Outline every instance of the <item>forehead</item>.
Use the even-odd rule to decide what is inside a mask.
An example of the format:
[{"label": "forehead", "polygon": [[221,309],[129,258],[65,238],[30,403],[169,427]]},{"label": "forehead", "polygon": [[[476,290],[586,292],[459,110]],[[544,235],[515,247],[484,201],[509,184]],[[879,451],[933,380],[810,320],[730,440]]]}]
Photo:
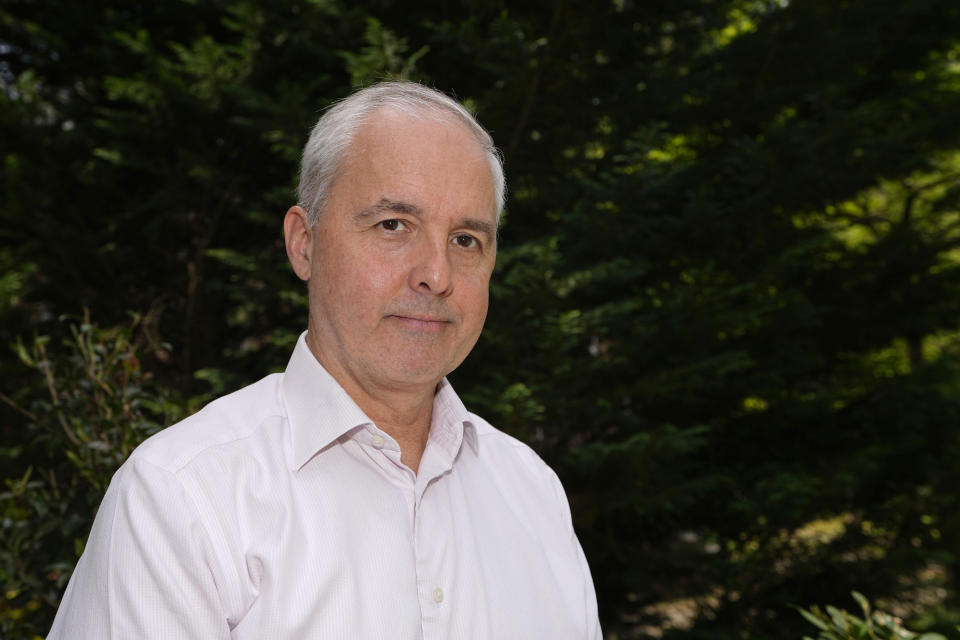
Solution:
[{"label": "forehead", "polygon": [[[496,216],[494,184],[488,155],[470,130],[454,116],[440,113],[411,114],[391,108],[381,108],[372,114],[356,133],[345,155],[338,177],[333,186],[334,192],[347,188],[356,195],[361,194],[376,201],[381,198],[410,200],[415,194],[421,200],[436,200],[470,209],[473,214],[486,213]],[[431,203],[416,201],[417,206],[425,207]]]}]

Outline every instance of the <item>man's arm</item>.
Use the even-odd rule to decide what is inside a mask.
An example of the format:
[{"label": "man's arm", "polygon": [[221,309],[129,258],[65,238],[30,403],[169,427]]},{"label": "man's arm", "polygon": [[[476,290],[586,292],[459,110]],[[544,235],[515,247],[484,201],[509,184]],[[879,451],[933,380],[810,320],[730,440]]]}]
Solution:
[{"label": "man's arm", "polygon": [[96,639],[229,639],[230,632],[217,591],[215,553],[192,500],[173,474],[135,457],[124,464],[114,477],[97,514],[86,547],[71,579],[48,638],[53,640]]},{"label": "man's arm", "polygon": [[589,640],[602,640],[603,636],[599,622],[597,600],[591,573],[586,558],[573,527],[572,516],[567,496],[561,483],[554,471],[545,465],[548,473],[548,482],[552,485],[557,504],[561,507],[563,519],[571,547],[579,566],[580,587],[583,600],[584,626]]}]

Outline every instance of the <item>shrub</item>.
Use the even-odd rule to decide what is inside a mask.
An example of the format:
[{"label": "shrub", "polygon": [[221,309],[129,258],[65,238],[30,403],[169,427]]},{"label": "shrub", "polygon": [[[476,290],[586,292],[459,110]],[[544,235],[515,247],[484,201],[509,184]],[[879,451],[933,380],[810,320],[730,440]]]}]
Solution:
[{"label": "shrub", "polygon": [[97,508],[113,472],[143,439],[182,416],[186,408],[171,391],[161,388],[141,365],[142,358],[165,353],[163,346],[150,339],[141,316],[135,316],[129,326],[101,328],[85,320],[69,327],[69,335],[56,350],[47,336],[36,336],[28,345],[20,341],[14,346],[22,362],[37,375],[34,380],[25,380],[16,400],[3,396],[25,421],[16,431],[16,442],[0,444],[0,459],[7,458],[0,501],[0,584],[4,584],[0,607],[0,637],[23,638],[45,635],[70,574],[82,550]]},{"label": "shrub", "polygon": [[[851,593],[862,609],[862,617],[850,613],[827,605],[824,611],[815,605],[808,610],[797,609],[807,620],[820,629],[816,640],[946,640],[945,636],[935,633],[915,633],[904,628],[898,618],[880,611],[872,610],[867,598],[855,591]],[[814,640],[805,635],[804,640]]]}]

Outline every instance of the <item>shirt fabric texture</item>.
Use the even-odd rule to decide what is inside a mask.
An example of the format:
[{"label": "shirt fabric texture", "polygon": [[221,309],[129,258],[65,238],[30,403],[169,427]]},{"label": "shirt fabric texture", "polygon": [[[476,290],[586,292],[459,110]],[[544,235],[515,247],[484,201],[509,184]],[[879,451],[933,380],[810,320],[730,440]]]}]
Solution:
[{"label": "shirt fabric texture", "polygon": [[52,639],[173,639],[296,640],[312,638],[389,639],[524,638],[601,638],[592,578],[572,525],[565,494],[554,472],[528,447],[468,411],[445,379],[437,389],[428,441],[416,475],[402,463],[398,443],[375,426],[309,351],[303,334],[285,370],[213,402],[194,415],[158,433],[139,446],[113,477],[48,637]]}]

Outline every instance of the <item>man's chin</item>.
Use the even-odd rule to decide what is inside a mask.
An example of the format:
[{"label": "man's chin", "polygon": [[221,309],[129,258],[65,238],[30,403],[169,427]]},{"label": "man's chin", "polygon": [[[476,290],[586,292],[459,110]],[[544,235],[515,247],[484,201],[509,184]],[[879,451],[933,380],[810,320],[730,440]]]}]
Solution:
[{"label": "man's chin", "polygon": [[390,379],[395,386],[418,387],[424,387],[435,386],[446,375],[456,367],[447,362],[442,362],[424,357],[422,353],[414,353],[406,357],[398,358],[390,363],[383,363],[380,374]]}]

